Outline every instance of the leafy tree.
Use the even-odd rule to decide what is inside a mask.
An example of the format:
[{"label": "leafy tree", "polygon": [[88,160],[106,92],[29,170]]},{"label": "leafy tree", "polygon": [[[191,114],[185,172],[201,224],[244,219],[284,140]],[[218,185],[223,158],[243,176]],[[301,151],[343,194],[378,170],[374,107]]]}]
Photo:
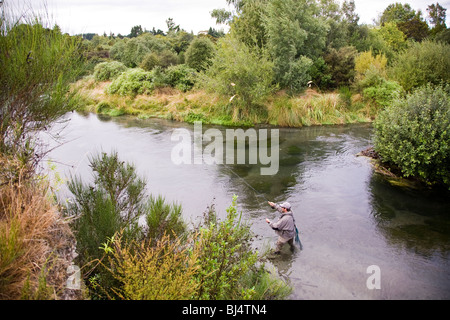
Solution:
[{"label": "leafy tree", "polygon": [[388,23],[395,23],[400,31],[404,33],[408,39],[412,39],[416,41],[421,41],[427,37],[429,32],[428,24],[427,24],[422,17],[422,13],[420,10],[416,12],[409,4],[394,3],[390,5],[385,9],[380,17],[379,22],[382,26]]},{"label": "leafy tree", "polygon": [[166,21],[167,26],[168,30],[167,34],[172,33],[176,33],[180,31],[180,25],[176,25],[173,19],[174,18],[168,18]]},{"label": "leafy tree", "polygon": [[394,4],[390,4],[383,12],[380,17],[379,22],[381,25],[392,22],[396,23],[401,22],[406,22],[412,19],[416,16],[415,10],[413,10],[409,4],[396,3]]},{"label": "leafy tree", "polygon": [[212,59],[215,53],[215,46],[209,38],[205,37],[197,37],[192,41],[185,54],[185,61],[188,66],[199,71],[203,71],[207,69],[211,64]]},{"label": "leafy tree", "polygon": [[387,22],[380,28],[377,31],[381,36],[384,40],[390,49],[391,48],[394,52],[399,52],[407,48],[406,35],[398,28],[396,23],[392,22]]},{"label": "leafy tree", "polygon": [[259,49],[265,48],[267,43],[266,20],[266,13],[268,1],[266,0],[247,0],[241,8],[241,11],[238,17],[235,17],[231,26],[232,31],[238,38],[241,41],[250,47],[255,47]]},{"label": "leafy tree", "polygon": [[219,38],[225,36],[225,34],[223,30],[217,30],[214,28],[210,27],[208,31],[208,35],[209,35],[214,38]]},{"label": "leafy tree", "polygon": [[312,60],[318,58],[321,54],[326,42],[327,26],[324,19],[317,17],[318,11],[318,7],[313,3],[303,0],[299,1],[287,0],[273,0],[268,4],[267,11],[266,25],[267,33],[267,48],[274,62],[275,79],[279,83],[281,87],[288,88],[292,91],[298,91],[304,88],[308,80],[304,78],[305,81],[294,81],[299,77],[299,73],[303,75],[312,64]]},{"label": "leafy tree", "polygon": [[134,38],[140,36],[142,33],[143,35],[143,30],[141,26],[142,25],[138,25],[133,27],[132,28],[129,35],[127,36],[130,38]]},{"label": "leafy tree", "polygon": [[273,82],[273,63],[263,54],[259,54],[235,38],[231,33],[223,38],[219,39],[217,46],[217,52],[212,61],[212,65],[205,73],[200,75],[200,81],[201,85],[209,90],[229,96],[232,104],[238,106],[237,110],[248,113],[255,107],[262,103],[269,94],[274,91]]},{"label": "leafy tree", "polygon": [[421,18],[420,13],[413,18],[407,21],[402,22],[398,22],[397,25],[400,31],[404,33],[408,39],[412,39],[416,41],[421,41],[425,39],[429,36],[429,28],[427,23]]},{"label": "leafy tree", "polygon": [[213,9],[211,13],[211,17],[216,19],[216,24],[228,24],[232,21],[233,15],[233,13],[225,9]]},{"label": "leafy tree", "polygon": [[399,55],[390,69],[390,74],[392,78],[400,83],[405,90],[409,92],[413,89],[430,83],[437,85],[442,82],[446,83],[450,83],[450,73],[447,71],[450,70],[450,45],[443,43],[437,43],[429,40],[425,40],[420,43],[414,43],[406,50]]},{"label": "leafy tree", "polygon": [[446,21],[446,11],[447,9],[443,7],[438,3],[434,4],[432,4],[428,6],[427,11],[428,12],[430,21],[434,28],[437,32],[434,33],[436,33],[446,28],[445,19]]},{"label": "leafy tree", "polygon": [[331,48],[324,58],[329,68],[331,76],[331,81],[334,87],[339,87],[347,84],[351,82],[355,75],[355,57],[357,52],[355,48],[351,47],[343,47],[338,50]]}]

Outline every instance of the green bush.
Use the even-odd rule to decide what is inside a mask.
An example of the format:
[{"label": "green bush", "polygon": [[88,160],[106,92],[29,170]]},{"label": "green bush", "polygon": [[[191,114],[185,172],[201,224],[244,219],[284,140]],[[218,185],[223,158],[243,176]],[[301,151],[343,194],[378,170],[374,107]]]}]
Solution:
[{"label": "green bush", "polygon": [[122,63],[117,61],[114,61],[110,62],[103,62],[96,65],[94,69],[94,76],[95,80],[100,81],[104,81],[111,80],[115,78],[121,74],[123,72],[127,70],[127,67]]},{"label": "green bush", "polygon": [[385,107],[391,104],[394,100],[394,99],[398,98],[403,91],[403,88],[395,81],[386,79],[385,75],[383,70],[379,68],[375,65],[370,65],[364,73],[359,75],[355,84],[356,89],[362,93],[365,100],[368,100],[373,102],[379,106]]},{"label": "green bush", "polygon": [[107,238],[122,230],[127,230],[126,235],[128,239],[138,238],[142,231],[138,225],[138,218],[144,214],[145,205],[142,200],[146,184],[142,179],[137,176],[135,167],[130,164],[126,164],[118,159],[118,155],[115,151],[110,155],[103,153],[90,159],[90,165],[94,174],[94,180],[92,185],[86,185],[77,177],[72,178],[67,186],[73,195],[73,200],[65,207],[68,214],[77,218],[73,220],[73,226],[76,233],[77,247],[82,263],[86,263],[95,258],[101,258],[102,253],[99,247],[101,243],[106,242]]},{"label": "green bush", "polygon": [[175,203],[171,204],[167,204],[163,196],[156,197],[150,196],[147,206],[146,214],[147,232],[147,237],[150,241],[155,242],[162,239],[165,235],[170,238],[180,236],[186,231],[186,226],[182,218],[182,206]]},{"label": "green bush", "polygon": [[411,176],[417,177],[429,183],[443,183],[450,187],[450,88],[447,84],[445,88],[441,86],[436,87],[428,86],[417,90],[403,99],[397,99],[393,105],[387,108],[380,114],[375,122],[375,129],[374,144],[383,161],[398,166],[406,177]]},{"label": "green bush", "polygon": [[210,39],[205,37],[195,38],[190,44],[188,48],[185,53],[185,63],[190,67],[199,71],[203,71],[207,69],[211,65],[211,61],[215,53],[215,49],[214,45]]},{"label": "green bush", "polygon": [[75,109],[77,105],[77,90],[69,86],[81,75],[84,70],[80,38],[62,34],[59,28],[53,28],[41,17],[30,12],[15,12],[16,5],[3,2],[0,6],[0,142],[0,153],[17,157],[24,165],[36,165],[43,156],[44,148],[38,148],[40,141],[38,132],[49,128],[53,122],[59,119],[66,113]]},{"label": "green bush", "polygon": [[390,71],[393,79],[400,83],[405,90],[409,92],[415,88],[426,85],[428,83],[438,85],[442,82],[446,83],[450,83],[450,45],[439,42],[434,42],[426,40],[419,43],[414,43],[403,53],[399,54]]},{"label": "green bush", "polygon": [[329,71],[331,75],[331,84],[336,87],[345,86],[354,79],[355,73],[355,59],[357,51],[354,47],[349,46],[347,47],[343,47],[337,50],[333,48],[329,49],[328,53],[323,57],[326,63],[329,67]]},{"label": "green bush", "polygon": [[195,85],[197,73],[195,69],[191,68],[184,64],[174,66],[170,66],[166,71],[168,82],[169,85],[178,89],[185,92],[193,88],[194,84]]},{"label": "green bush", "polygon": [[124,96],[133,96],[139,94],[144,94],[152,92],[154,88],[153,75],[152,73],[139,68],[135,68],[133,69],[129,69],[116,78],[107,88],[107,93],[112,94],[118,94]]},{"label": "green bush", "polygon": [[[213,206],[204,212],[204,218],[199,228],[199,239],[195,242],[193,251],[199,254],[197,261],[199,269],[196,275],[198,287],[194,299],[205,299],[209,300],[224,299],[253,299],[257,297],[261,299],[276,298],[282,299],[290,293],[289,287],[282,281],[273,277],[263,266],[258,266],[258,254],[252,247],[253,235],[248,224],[242,222],[242,215],[237,212],[236,196],[234,196],[231,206],[227,210],[227,217],[223,220],[219,220]],[[263,284],[261,279],[265,279]]]},{"label": "green bush", "polygon": [[200,78],[200,84],[208,90],[229,96],[232,103],[248,112],[251,108],[261,104],[274,89],[273,82],[274,77],[273,68],[273,63],[263,55],[260,55],[232,36],[227,36],[220,39],[218,45],[218,50],[214,58],[211,66]]},{"label": "green bush", "polygon": [[166,68],[170,66],[175,65],[178,63],[178,59],[177,54],[169,50],[165,50],[160,53],[153,52],[146,54],[139,66],[141,68],[147,71],[150,71],[157,66],[159,66],[163,68]]}]

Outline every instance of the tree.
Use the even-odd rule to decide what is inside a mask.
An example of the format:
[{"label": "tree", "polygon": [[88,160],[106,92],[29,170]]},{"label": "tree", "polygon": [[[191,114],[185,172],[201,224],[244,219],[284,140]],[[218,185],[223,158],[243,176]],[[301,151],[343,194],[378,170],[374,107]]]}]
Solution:
[{"label": "tree", "polygon": [[129,33],[128,37],[131,38],[137,37],[143,33],[143,29],[142,29],[141,25],[137,25],[137,26],[132,27],[130,34]]},{"label": "tree", "polygon": [[414,18],[416,14],[409,4],[394,3],[396,4],[391,4],[385,9],[380,17],[379,22],[382,26],[386,23],[393,22],[395,23],[408,21]]},{"label": "tree", "polygon": [[404,33],[408,39],[412,39],[416,41],[421,41],[428,37],[429,33],[429,29],[428,24],[421,18],[421,14],[419,10],[419,13],[415,17],[408,21],[402,22],[397,23],[398,29]]},{"label": "tree", "polygon": [[385,24],[393,23],[397,25],[398,29],[404,33],[408,39],[412,39],[416,41],[421,41],[427,37],[429,32],[428,24],[423,20],[421,11],[416,11],[408,4],[395,3],[390,5],[385,9],[380,17],[379,21],[382,26],[387,25]]},{"label": "tree", "polygon": [[[268,95],[273,92],[273,63],[263,54],[259,54],[234,37],[233,34],[228,34],[224,37],[219,39],[217,46],[217,52],[213,59],[211,67],[201,77],[201,82],[203,86],[209,90],[233,97],[232,104],[236,106],[236,110],[247,114],[252,111],[252,108],[257,106],[264,102]],[[234,116],[239,117],[239,113]]]},{"label": "tree", "polygon": [[176,25],[172,18],[168,18],[166,21],[167,26],[168,30],[168,33],[176,33],[180,31],[180,25]]},{"label": "tree", "polygon": [[376,31],[382,36],[382,37],[390,48],[396,52],[398,52],[406,48],[407,44],[406,42],[406,38],[405,34],[401,31],[399,29],[396,24],[397,23],[391,22],[386,22],[381,28]]},{"label": "tree", "polygon": [[315,4],[305,0],[298,1],[290,0],[273,0],[268,3],[266,20],[267,40],[267,49],[271,56],[274,62],[275,79],[279,83],[281,87],[288,88],[294,92],[298,91],[304,88],[309,79],[303,76],[303,81],[296,81],[300,75],[304,75],[312,65],[312,61],[321,55],[326,43],[327,25],[323,18],[318,17],[318,8]]},{"label": "tree", "polygon": [[214,45],[210,39],[206,37],[200,37],[196,38],[192,41],[185,54],[185,58],[186,64],[190,67],[195,69],[198,71],[203,71],[207,69],[211,65],[211,61],[215,53],[215,49]]},{"label": "tree", "polygon": [[437,3],[428,6],[427,10],[429,17],[430,23],[434,26],[431,32],[435,35],[439,32],[447,28],[445,23],[446,17],[446,10],[448,10]]},{"label": "tree", "polygon": [[350,46],[348,47],[343,47],[337,50],[333,48],[325,55],[325,61],[329,67],[329,70],[332,76],[332,82],[336,88],[350,83],[353,79],[355,75],[355,63],[356,49]]},{"label": "tree", "polygon": [[420,43],[414,43],[406,50],[400,54],[394,62],[390,72],[391,77],[402,85],[405,90],[409,92],[418,87],[423,86],[429,83],[436,85],[443,82],[450,83],[450,73],[447,71],[450,70],[450,56],[448,53],[450,50],[450,45],[444,43],[425,40]]}]

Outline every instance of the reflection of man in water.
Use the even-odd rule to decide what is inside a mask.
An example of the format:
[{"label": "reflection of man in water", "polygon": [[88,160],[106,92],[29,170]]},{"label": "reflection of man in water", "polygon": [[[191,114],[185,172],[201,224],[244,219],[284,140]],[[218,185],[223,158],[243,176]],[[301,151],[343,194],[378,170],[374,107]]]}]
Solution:
[{"label": "reflection of man in water", "polygon": [[277,222],[272,222],[268,219],[265,220],[269,225],[277,234],[279,236],[276,244],[276,248],[273,254],[279,254],[283,246],[287,243],[289,244],[292,251],[295,249],[294,244],[294,238],[296,234],[295,228],[295,224],[293,214],[291,210],[291,205],[287,202],[285,202],[280,205],[269,201],[268,204],[274,209],[275,209],[281,213],[281,217],[279,218]]}]

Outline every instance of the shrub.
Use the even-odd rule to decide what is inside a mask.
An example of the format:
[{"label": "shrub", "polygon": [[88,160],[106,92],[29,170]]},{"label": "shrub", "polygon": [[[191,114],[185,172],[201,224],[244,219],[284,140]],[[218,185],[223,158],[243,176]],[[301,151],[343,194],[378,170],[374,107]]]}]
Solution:
[{"label": "shrub", "polygon": [[147,71],[151,71],[152,69],[160,64],[160,61],[158,56],[157,53],[151,52],[147,54],[146,54],[139,66],[141,68]]},{"label": "shrub", "polygon": [[329,67],[329,71],[332,78],[331,83],[336,87],[344,86],[353,80],[355,73],[355,63],[356,49],[350,46],[348,47],[344,47],[337,49],[331,48],[328,53],[324,56],[324,60]]},{"label": "shrub", "polygon": [[207,69],[211,65],[212,59],[215,53],[215,49],[214,45],[210,39],[205,37],[201,37],[199,38],[195,38],[190,44],[188,48],[185,53],[185,63],[190,67],[198,71],[203,71]]},{"label": "shrub", "polygon": [[115,286],[107,293],[115,298],[129,300],[179,300],[192,299],[198,287],[195,277],[198,269],[197,262],[198,253],[183,245],[179,239],[172,241],[167,235],[158,240],[155,246],[150,246],[144,242],[134,242],[127,244],[115,237],[104,246],[104,251],[109,252],[107,268],[117,282]]},{"label": "shrub", "polygon": [[[309,58],[305,56],[301,56],[298,60],[292,61],[287,65],[284,66],[287,67],[287,70],[279,76],[280,85],[288,89],[290,93],[297,93],[306,88],[308,81],[311,80],[310,70],[313,65],[313,61]],[[277,72],[276,68],[274,72]]]},{"label": "shrub", "polygon": [[374,139],[375,149],[381,156],[383,161],[398,166],[406,177],[411,176],[417,177],[430,183],[438,182],[450,186],[450,88],[447,84],[446,88],[428,86],[417,90],[405,98],[396,100],[394,104],[381,113],[375,122],[375,135]]},{"label": "shrub", "polygon": [[103,62],[96,65],[94,69],[94,76],[95,80],[100,81],[105,81],[114,79],[127,69],[127,67],[122,63],[117,61],[113,61],[111,62]]},{"label": "shrub", "polygon": [[135,167],[130,164],[126,164],[118,159],[118,155],[115,151],[110,155],[103,153],[90,159],[90,165],[95,175],[93,185],[85,185],[79,178],[73,177],[67,186],[75,198],[65,207],[68,214],[78,218],[72,223],[77,236],[77,246],[84,264],[95,258],[100,258],[102,254],[98,245],[105,242],[108,237],[112,237],[115,233],[123,229],[127,230],[126,236],[133,238],[142,232],[137,223],[139,218],[144,212],[144,204],[141,199],[145,188],[145,182],[137,176]]},{"label": "shrub", "polygon": [[180,236],[186,231],[186,226],[182,218],[182,206],[174,203],[171,205],[167,204],[162,196],[155,197],[151,196],[148,202],[146,210],[147,238],[151,241],[157,241],[166,236],[170,238],[173,236]]},{"label": "shrub", "polygon": [[220,93],[229,96],[233,104],[237,104],[238,107],[244,109],[245,112],[249,112],[251,108],[261,104],[274,89],[273,82],[273,63],[263,55],[259,55],[254,50],[250,50],[247,46],[231,36],[227,36],[220,39],[218,45],[218,50],[213,60],[211,67],[201,77],[201,85],[211,91]]},{"label": "shrub", "polygon": [[38,160],[43,157],[43,152],[36,147],[39,142],[39,131],[44,130],[66,113],[76,108],[76,90],[70,90],[70,84],[74,82],[83,70],[83,61],[80,46],[80,39],[62,34],[58,28],[51,29],[46,25],[42,18],[29,12],[21,13],[12,12],[15,6],[5,2],[1,4],[0,23],[0,83],[2,88],[0,92],[0,153],[15,155],[29,165],[36,165]]},{"label": "shrub", "polygon": [[143,59],[139,67],[147,71],[150,71],[157,66],[159,66],[163,68],[166,68],[170,66],[175,65],[178,63],[178,59],[177,55],[173,52],[168,50],[164,50],[164,51],[160,53],[152,52],[147,54]]},{"label": "shrub", "polygon": [[118,94],[124,96],[130,95],[133,96],[138,94],[142,94],[149,93],[154,89],[153,77],[152,73],[139,68],[129,69],[116,78],[107,88],[107,93],[112,94]]},{"label": "shrub", "polygon": [[391,80],[387,80],[384,70],[376,63],[367,65],[367,69],[364,70],[366,66],[359,65],[359,70],[364,73],[358,73],[354,86],[357,90],[363,94],[364,99],[374,102],[376,105],[385,107],[391,104],[394,99],[398,98],[403,91],[403,88],[395,81]]},{"label": "shrub", "polygon": [[243,294],[246,292],[240,286],[239,280],[248,273],[251,268],[257,261],[257,253],[253,252],[251,245],[252,236],[249,225],[247,225],[241,221],[241,215],[237,213],[236,204],[237,197],[234,195],[232,204],[227,210],[227,215],[226,219],[219,222],[213,207],[205,213],[204,222],[200,229],[200,239],[196,243],[194,247],[198,249],[200,246],[198,262],[200,268],[198,276],[199,287],[197,293],[199,299],[240,299],[239,294]]},{"label": "shrub", "polygon": [[185,92],[193,88],[194,84],[195,85],[197,73],[196,70],[191,68],[184,64],[173,66],[167,68],[166,72],[169,85],[178,89]]},{"label": "shrub", "polygon": [[414,43],[404,52],[399,54],[390,71],[393,79],[400,83],[405,90],[409,92],[416,88],[430,83],[438,86],[441,82],[450,83],[450,44],[439,43],[426,40],[420,43]]},{"label": "shrub", "polygon": [[355,59],[356,80],[364,78],[365,74],[369,69],[373,68],[378,71],[381,76],[386,76],[386,71],[387,59],[384,54],[380,54],[376,55],[373,54],[372,50],[368,51],[362,52],[357,55]]}]

